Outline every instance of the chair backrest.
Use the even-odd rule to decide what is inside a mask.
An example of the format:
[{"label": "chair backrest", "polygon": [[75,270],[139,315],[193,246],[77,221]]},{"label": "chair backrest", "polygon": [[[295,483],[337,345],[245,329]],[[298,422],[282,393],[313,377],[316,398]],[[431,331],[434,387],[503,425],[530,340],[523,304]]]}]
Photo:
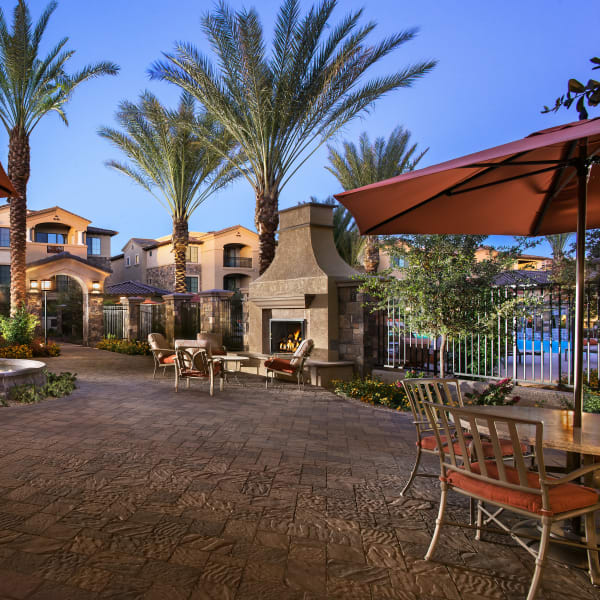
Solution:
[{"label": "chair backrest", "polygon": [[292,356],[290,360],[290,365],[296,368],[302,367],[305,361],[310,355],[313,349],[314,345],[313,340],[309,338],[302,341]]},{"label": "chair backrest", "polygon": [[460,389],[460,383],[458,379],[420,378],[402,380],[402,384],[407,396],[415,424],[420,432],[432,430],[427,425],[428,419],[423,406],[423,402],[427,401],[439,404],[454,406],[463,406],[463,401]]},{"label": "chair backrest", "polygon": [[185,370],[193,370],[204,376],[208,376],[210,368],[210,364],[207,352],[202,350],[193,354],[188,349],[182,348],[177,348],[176,353],[175,364],[180,376]]},{"label": "chair backrest", "polygon": [[[446,470],[459,471],[470,478],[515,490],[542,495],[545,510],[550,510],[547,496],[541,483],[546,477],[543,455],[543,422],[513,418],[497,413],[479,411],[462,407],[450,406],[424,401],[423,405],[431,427],[435,435],[441,462],[442,476],[446,477]],[[518,431],[519,427],[533,428],[535,432],[535,445],[538,469],[535,477],[531,479],[531,472],[527,468]],[[511,441],[514,470],[511,477],[507,477],[506,448],[502,448],[500,441]],[[463,460],[463,457],[471,455],[471,461]],[[446,443],[451,439],[455,439],[454,443]]]},{"label": "chair backrest", "polygon": [[[154,350],[159,349],[164,349],[168,348],[168,344],[165,338],[162,334],[158,333],[149,333],[148,336],[148,341],[150,348]],[[172,352],[159,352],[158,355],[160,359],[173,353]]]},{"label": "chair backrest", "polygon": [[218,333],[197,333],[197,342],[207,342],[207,345],[202,347],[207,347],[214,354],[226,354],[225,350],[223,346],[223,341],[222,334]]}]

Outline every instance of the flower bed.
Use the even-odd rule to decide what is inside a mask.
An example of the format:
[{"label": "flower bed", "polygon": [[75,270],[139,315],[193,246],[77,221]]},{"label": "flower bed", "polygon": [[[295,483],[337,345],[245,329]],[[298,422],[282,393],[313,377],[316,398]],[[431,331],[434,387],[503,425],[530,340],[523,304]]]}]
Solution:
[{"label": "flower bed", "polygon": [[32,384],[17,385],[11,388],[4,397],[0,397],[0,405],[5,407],[31,404],[36,403],[51,397],[58,398],[70,395],[76,387],[76,375],[69,372],[64,372],[57,374],[51,372],[45,371],[46,378],[46,382],[43,386]]},{"label": "flower bed", "polygon": [[131,355],[147,355],[151,354],[150,345],[144,341],[133,341],[124,339],[104,338],[96,346],[96,348],[109,351]]},{"label": "flower bed", "polygon": [[407,411],[410,409],[404,389],[399,381],[389,384],[375,378],[363,378],[357,377],[350,381],[333,380],[332,383],[335,393],[345,395],[375,406],[382,406],[400,411]]}]

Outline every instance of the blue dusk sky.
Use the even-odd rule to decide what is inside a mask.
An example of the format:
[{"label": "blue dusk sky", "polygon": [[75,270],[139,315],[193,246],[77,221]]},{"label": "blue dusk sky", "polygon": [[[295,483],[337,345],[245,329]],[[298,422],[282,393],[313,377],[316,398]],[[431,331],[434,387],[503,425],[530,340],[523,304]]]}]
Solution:
[{"label": "blue dusk sky", "polygon": [[[340,0],[333,22],[340,19],[348,12],[364,6],[364,18],[379,23],[373,36],[382,37],[407,28],[419,27],[419,36],[379,64],[373,73],[391,72],[411,62],[433,58],[440,60],[436,69],[412,87],[394,92],[379,101],[367,115],[347,126],[337,140],[356,140],[363,130],[373,138],[386,135],[400,124],[412,132],[413,140],[429,151],[419,166],[426,166],[525,136],[534,131],[578,119],[574,110],[544,115],[539,111],[564,92],[570,76],[586,81],[592,74],[589,58],[599,54],[600,2],[587,2],[583,11],[570,0],[508,0],[492,2],[479,0],[422,0],[416,3],[399,0]],[[112,60],[122,67],[119,75],[89,82],[77,90],[67,110],[71,126],[65,127],[57,116],[49,115],[40,123],[31,138],[31,177],[28,189],[28,203],[31,210],[58,205],[92,220],[94,225],[119,230],[112,249],[115,255],[130,236],[154,237],[171,233],[171,221],[165,209],[151,196],[123,176],[104,167],[104,160],[122,157],[96,133],[101,125],[114,125],[114,113],[121,99],[135,100],[144,89],[152,90],[164,103],[175,105],[180,92],[169,83],[148,80],[148,67],[177,41],[191,42],[207,53],[209,49],[200,29],[200,16],[214,4],[197,0],[61,0],[44,37],[46,50],[64,36],[70,36],[69,46],[77,51],[70,69],[99,60]],[[242,179],[205,202],[191,218],[190,229],[196,231],[214,230],[238,224],[254,228],[254,193],[248,183]],[[309,159],[280,194],[280,208],[290,207],[313,196],[321,199],[342,190],[334,177],[325,170],[327,150],[324,146]],[[233,8],[256,6],[266,32],[270,35],[279,1],[231,1]],[[6,166],[8,145],[7,133],[2,128],[0,161]],[[36,20],[47,1],[29,0],[33,15]],[[0,1],[8,20],[12,19],[13,0]],[[550,249],[543,243],[535,251],[547,255]],[[498,244],[507,241],[495,236],[488,241]]]}]

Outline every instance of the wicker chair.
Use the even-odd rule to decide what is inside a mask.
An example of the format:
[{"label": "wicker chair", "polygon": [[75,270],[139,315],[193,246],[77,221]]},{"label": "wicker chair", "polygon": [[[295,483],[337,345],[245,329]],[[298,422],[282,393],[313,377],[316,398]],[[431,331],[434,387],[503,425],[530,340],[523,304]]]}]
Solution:
[{"label": "wicker chair", "polygon": [[264,365],[266,368],[266,377],[265,384],[268,389],[269,378],[270,376],[272,381],[277,373],[289,377],[296,377],[299,388],[304,386],[304,366],[312,351],[314,344],[313,339],[305,339],[300,344],[290,359],[285,359],[272,357],[265,361]]},{"label": "wicker chair", "polygon": [[166,375],[167,367],[175,367],[175,349],[169,347],[165,338],[161,333],[150,333],[148,336],[148,341],[154,360],[154,369],[153,378],[156,378],[156,374],[159,369],[163,369],[163,375]]},{"label": "wicker chair", "polygon": [[[424,402],[424,407],[436,440],[440,461],[441,498],[435,530],[425,560],[431,560],[443,525],[467,526],[457,522],[444,520],[448,491],[452,490],[478,501],[476,539],[480,539],[484,525],[492,523],[509,535],[535,558],[535,569],[526,600],[534,600],[539,587],[549,545],[551,529],[554,523],[581,516],[585,519],[585,543],[566,542],[557,537],[552,542],[581,546],[587,550],[589,572],[593,585],[600,585],[600,566],[595,524],[595,512],[600,509],[600,492],[571,482],[600,468],[600,464],[586,466],[558,478],[547,478],[543,455],[543,422],[511,418],[491,412],[477,412],[468,409]],[[541,526],[541,537],[537,551],[499,519],[504,510],[538,521]],[[527,470],[518,435],[518,426],[535,427],[535,447],[537,459],[537,471]],[[501,444],[503,438],[511,441],[515,467],[506,464]],[[490,457],[484,446],[486,438],[490,439],[494,454]],[[473,454],[475,462],[460,460],[469,452]],[[484,502],[498,508],[491,513],[484,507]],[[447,444],[446,440],[455,435],[456,444]],[[467,428],[470,435],[466,436],[462,426]]]},{"label": "wicker chair", "polygon": [[217,360],[213,359],[209,351],[202,349],[193,353],[189,349],[181,348],[177,348],[175,358],[175,392],[179,391],[179,380],[185,380],[189,389],[191,379],[197,379],[204,380],[209,382],[209,392],[212,397],[214,394],[214,386],[215,378],[219,377],[219,389],[223,392],[223,371],[221,363]]}]

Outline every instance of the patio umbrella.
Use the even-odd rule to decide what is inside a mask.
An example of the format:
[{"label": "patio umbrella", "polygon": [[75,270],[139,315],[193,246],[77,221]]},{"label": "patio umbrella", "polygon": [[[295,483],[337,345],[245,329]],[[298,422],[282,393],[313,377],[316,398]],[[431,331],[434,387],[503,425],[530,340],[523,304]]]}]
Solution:
[{"label": "patio umbrella", "polygon": [[0,165],[0,197],[8,197],[12,196],[17,195],[12,183],[6,174],[1,164]]},{"label": "patio umbrella", "polygon": [[361,234],[500,234],[533,236],[577,231],[577,274],[574,354],[575,358],[574,381],[575,427],[581,424],[583,381],[583,316],[585,229],[600,228],[600,118],[566,124],[537,132],[519,140],[363,187],[341,193],[335,196],[354,216]]}]

